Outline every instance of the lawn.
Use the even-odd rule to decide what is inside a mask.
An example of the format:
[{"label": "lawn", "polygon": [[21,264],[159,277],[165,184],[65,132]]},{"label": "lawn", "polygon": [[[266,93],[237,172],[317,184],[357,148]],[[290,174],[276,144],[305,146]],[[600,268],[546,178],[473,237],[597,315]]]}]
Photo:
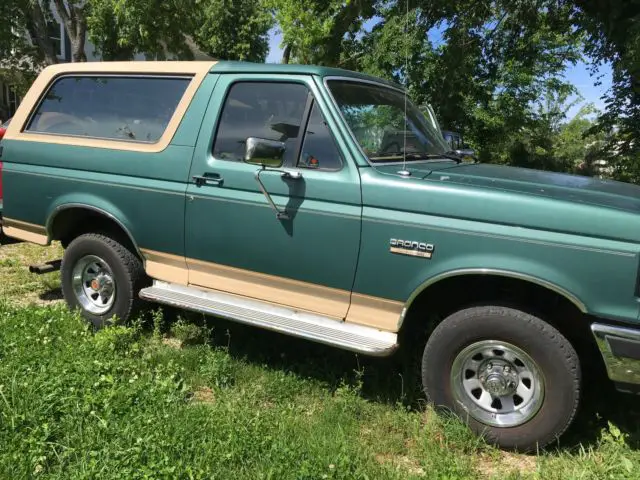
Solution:
[{"label": "lawn", "polygon": [[0,478],[163,478],[300,479],[522,478],[565,479],[639,478],[640,474],[640,402],[636,398],[612,392],[608,386],[586,381],[585,390],[590,395],[575,425],[560,443],[535,456],[505,453],[479,442],[457,419],[436,415],[424,402],[414,370],[399,358],[372,359],[273,333],[191,315],[184,318],[155,310],[131,325],[110,327],[95,334],[62,303],[57,272],[38,277],[28,273],[27,265],[60,256],[59,246],[47,249],[23,244],[0,247]]}]

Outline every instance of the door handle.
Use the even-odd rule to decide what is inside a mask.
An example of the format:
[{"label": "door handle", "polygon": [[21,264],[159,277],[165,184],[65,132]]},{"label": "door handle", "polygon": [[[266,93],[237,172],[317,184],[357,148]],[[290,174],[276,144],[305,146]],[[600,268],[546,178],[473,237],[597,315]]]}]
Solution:
[{"label": "door handle", "polygon": [[205,173],[201,176],[194,176],[192,177],[197,187],[199,187],[207,185],[212,186],[222,186],[223,182],[223,178],[219,174],[215,173]]},{"label": "door handle", "polygon": [[281,177],[286,180],[299,180],[303,178],[302,173],[297,171],[285,171],[281,173]]}]

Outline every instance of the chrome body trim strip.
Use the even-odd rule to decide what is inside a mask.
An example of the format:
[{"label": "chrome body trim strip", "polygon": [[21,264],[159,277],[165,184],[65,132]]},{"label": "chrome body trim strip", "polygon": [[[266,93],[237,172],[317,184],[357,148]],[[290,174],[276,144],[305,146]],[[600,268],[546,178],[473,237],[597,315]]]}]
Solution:
[{"label": "chrome body trim strip", "polygon": [[[626,341],[631,344],[637,343],[638,352],[640,349],[640,327],[636,329],[609,325],[598,323],[591,324],[591,329],[606,366],[607,374],[612,381],[622,384],[633,385],[640,385],[640,359],[624,357],[615,355],[611,345],[611,341],[621,340]],[[625,389],[622,386],[620,390]]]},{"label": "chrome body trim strip", "polygon": [[453,277],[465,275],[483,275],[507,277],[530,282],[553,291],[563,296],[573,304],[583,313],[588,313],[587,307],[583,302],[570,292],[552,283],[533,276],[516,272],[504,270],[487,268],[470,268],[448,271],[430,278],[413,291],[406,303],[399,322],[401,326],[406,315],[416,297],[426,289],[439,281]]},{"label": "chrome body trim strip", "polygon": [[282,306],[245,298],[240,296],[217,291],[208,291],[154,280],[153,286],[141,290],[140,298],[150,301],[160,303],[219,317],[238,322],[321,343],[372,356],[387,356],[394,352],[398,346],[396,333],[382,331],[371,327],[342,322],[338,319],[293,309]]}]

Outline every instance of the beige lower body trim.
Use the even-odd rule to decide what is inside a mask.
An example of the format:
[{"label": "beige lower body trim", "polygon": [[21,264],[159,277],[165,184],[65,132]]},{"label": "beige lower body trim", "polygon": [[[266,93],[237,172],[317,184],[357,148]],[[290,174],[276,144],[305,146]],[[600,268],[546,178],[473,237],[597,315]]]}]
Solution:
[{"label": "beige lower body trim", "polygon": [[46,227],[17,220],[8,218],[3,218],[3,225],[2,230],[5,235],[12,238],[45,246],[50,244],[46,229]]},{"label": "beige lower body trim", "polygon": [[284,305],[305,311],[324,315],[342,321],[364,325],[392,332],[397,331],[404,303],[355,293],[347,291],[295,280],[265,274],[145,249],[140,249],[146,260],[145,265],[146,272],[151,278],[181,285],[189,285],[233,294],[280,305]]},{"label": "beige lower body trim", "polygon": [[145,270],[149,277],[162,281],[184,285],[188,285],[188,269],[185,257],[144,249],[140,249],[145,258]]},{"label": "beige lower body trim", "polygon": [[353,293],[351,299],[351,305],[346,320],[348,322],[374,327],[382,330],[394,332],[398,331],[401,314],[405,303],[382,298]]},{"label": "beige lower body trim", "polygon": [[336,318],[344,319],[348,311],[350,299],[350,292],[294,280],[191,259],[187,259],[187,264],[189,268],[189,283],[195,285],[236,294],[317,313]]}]

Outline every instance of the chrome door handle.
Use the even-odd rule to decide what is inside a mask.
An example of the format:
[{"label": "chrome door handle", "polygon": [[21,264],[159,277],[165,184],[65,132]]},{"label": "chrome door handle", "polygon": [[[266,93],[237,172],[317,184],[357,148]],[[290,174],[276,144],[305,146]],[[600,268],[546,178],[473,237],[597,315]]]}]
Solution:
[{"label": "chrome door handle", "polygon": [[283,171],[281,174],[281,178],[282,178],[286,180],[298,180],[303,178],[302,173],[297,171]]},{"label": "chrome door handle", "polygon": [[223,179],[219,174],[207,173],[203,174],[205,175],[199,176],[194,176],[192,177],[197,187],[199,187],[207,185],[212,186],[221,186],[223,183]]}]

